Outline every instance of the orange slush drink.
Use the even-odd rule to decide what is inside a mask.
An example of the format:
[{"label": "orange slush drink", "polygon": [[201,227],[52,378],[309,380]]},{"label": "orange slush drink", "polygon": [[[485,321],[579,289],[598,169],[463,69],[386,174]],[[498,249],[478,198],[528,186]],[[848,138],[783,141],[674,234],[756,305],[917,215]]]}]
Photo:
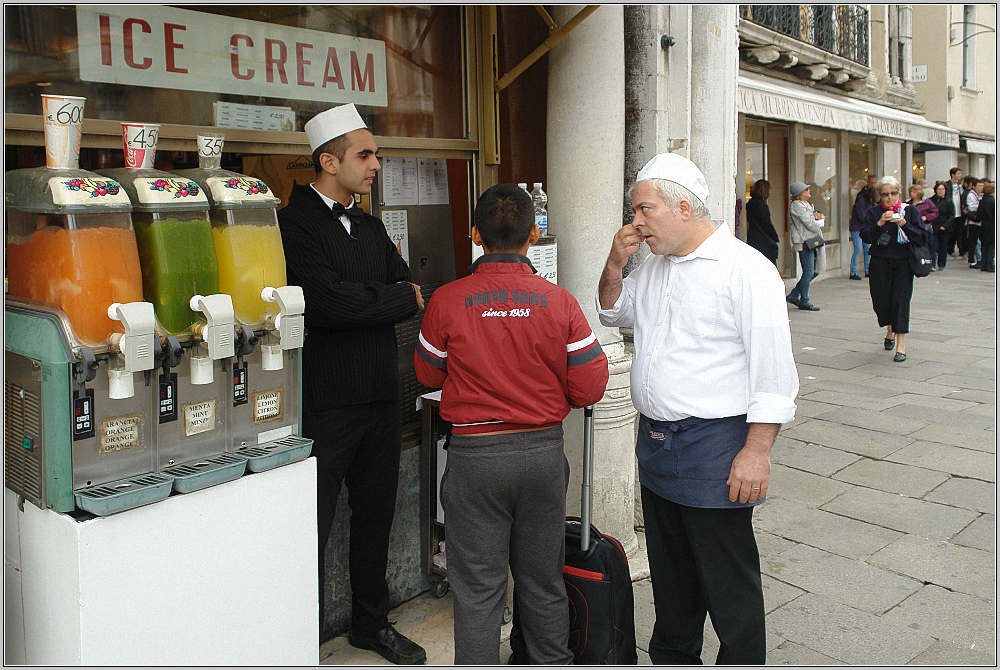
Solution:
[{"label": "orange slush drink", "polygon": [[244,324],[258,324],[267,312],[278,313],[278,303],[265,303],[260,296],[261,290],[266,286],[278,288],[286,285],[286,269],[279,227],[272,225],[235,224],[212,227],[219,270],[220,292],[228,294],[232,297],[236,316]]},{"label": "orange slush drink", "polygon": [[92,345],[104,342],[115,329],[115,323],[107,315],[107,308],[114,302],[126,303],[142,300],[142,282],[135,236],[131,229],[107,227],[92,227],[68,230],[60,227],[48,226],[36,232],[23,244],[7,244],[9,292],[12,296],[28,298],[54,304],[66,313],[79,339],[85,344]]}]

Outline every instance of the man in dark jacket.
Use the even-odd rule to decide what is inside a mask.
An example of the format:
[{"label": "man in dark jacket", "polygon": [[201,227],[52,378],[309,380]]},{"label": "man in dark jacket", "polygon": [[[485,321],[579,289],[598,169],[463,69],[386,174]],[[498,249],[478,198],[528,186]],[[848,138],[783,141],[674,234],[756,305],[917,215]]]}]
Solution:
[{"label": "man in dark jacket", "polygon": [[349,640],[353,646],[374,650],[395,664],[420,664],[427,658],[424,649],[398,633],[388,622],[390,600],[386,577],[388,543],[395,507],[401,445],[401,395],[394,324],[406,320],[423,308],[421,293],[379,219],[360,211],[353,194],[369,194],[379,166],[377,144],[352,103],[322,112],[305,125],[317,174],[314,184],[294,186],[287,206],[278,212],[290,283],[303,287],[307,335],[303,349],[303,435],[314,440],[313,454],[317,461],[317,506],[319,543],[320,627],[323,631],[325,551],[341,486],[346,481],[351,511],[349,568],[352,592],[352,616]]}]

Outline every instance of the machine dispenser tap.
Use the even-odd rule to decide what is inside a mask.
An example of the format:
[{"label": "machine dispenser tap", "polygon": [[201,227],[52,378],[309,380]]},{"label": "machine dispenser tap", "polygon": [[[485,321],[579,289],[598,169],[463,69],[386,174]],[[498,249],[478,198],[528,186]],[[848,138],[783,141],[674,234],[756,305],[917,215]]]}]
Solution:
[{"label": "machine dispenser tap", "polygon": [[121,321],[125,329],[125,334],[113,333],[109,339],[111,345],[119,349],[124,359],[124,370],[130,373],[149,370],[156,367],[155,355],[157,350],[156,344],[154,308],[152,304],[147,302],[113,303],[108,309],[108,316],[113,320]]},{"label": "machine dispenser tap", "polygon": [[274,318],[274,323],[279,335],[279,341],[281,349],[296,349],[302,347],[304,336],[304,297],[301,287],[291,285],[278,288],[266,287],[261,292],[262,299],[266,302],[277,302],[279,306],[279,313]]},{"label": "machine dispenser tap", "polygon": [[200,334],[207,346],[209,358],[216,360],[233,357],[235,353],[234,337],[235,327],[235,318],[232,298],[226,294],[216,294],[208,296],[194,295],[190,300],[190,307],[192,311],[204,313],[208,323],[200,328]]}]

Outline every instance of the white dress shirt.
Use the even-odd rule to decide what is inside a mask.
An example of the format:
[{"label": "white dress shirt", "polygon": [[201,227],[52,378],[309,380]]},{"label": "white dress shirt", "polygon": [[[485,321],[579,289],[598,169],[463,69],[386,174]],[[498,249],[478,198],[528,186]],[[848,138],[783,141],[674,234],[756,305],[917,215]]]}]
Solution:
[{"label": "white dress shirt", "polygon": [[[332,199],[326,196],[317,189],[316,188],[314,183],[310,183],[310,187],[319,195],[327,206],[332,210],[335,200]],[[349,218],[346,214],[341,214],[339,218],[340,221],[349,235],[351,234],[351,222]],[[356,206],[352,198],[351,207],[347,207],[346,209]]]},{"label": "white dress shirt", "polygon": [[622,292],[612,309],[602,310],[598,293],[597,308],[602,325],[634,327],[635,351],[631,371],[631,392],[633,403],[642,414],[654,420],[675,421],[692,416],[707,419],[746,415],[748,423],[786,423],[793,420],[799,384],[793,357],[783,282],[774,265],[757,251],[733,236],[724,224],[693,252],[683,257],[652,255],[624,279]]}]

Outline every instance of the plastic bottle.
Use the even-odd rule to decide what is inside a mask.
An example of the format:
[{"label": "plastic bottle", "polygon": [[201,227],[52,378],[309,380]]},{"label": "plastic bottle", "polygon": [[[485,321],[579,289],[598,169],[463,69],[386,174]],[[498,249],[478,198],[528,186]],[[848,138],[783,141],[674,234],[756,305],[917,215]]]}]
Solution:
[{"label": "plastic bottle", "polygon": [[530,194],[530,192],[527,187],[527,183],[521,182],[522,183],[518,183],[518,188],[519,187]]},{"label": "plastic bottle", "polygon": [[535,223],[539,226],[540,235],[544,236],[547,235],[547,213],[546,209],[547,201],[547,194],[543,191],[541,183],[535,182],[531,194],[534,204]]}]

